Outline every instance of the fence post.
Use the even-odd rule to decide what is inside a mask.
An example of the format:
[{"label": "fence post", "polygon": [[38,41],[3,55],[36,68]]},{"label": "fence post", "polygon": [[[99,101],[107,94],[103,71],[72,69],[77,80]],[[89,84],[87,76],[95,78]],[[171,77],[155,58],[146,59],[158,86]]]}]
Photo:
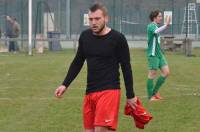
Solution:
[{"label": "fence post", "polygon": [[183,50],[186,56],[191,56],[192,54],[192,40],[188,38],[186,38],[183,42]]}]

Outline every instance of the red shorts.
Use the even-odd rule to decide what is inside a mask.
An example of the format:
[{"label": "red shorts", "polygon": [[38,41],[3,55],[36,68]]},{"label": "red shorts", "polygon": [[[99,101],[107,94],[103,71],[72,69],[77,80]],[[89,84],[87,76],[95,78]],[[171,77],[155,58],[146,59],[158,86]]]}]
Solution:
[{"label": "red shorts", "polygon": [[114,89],[116,90],[106,90],[98,92],[91,93],[85,96],[83,106],[83,114],[84,128],[87,129],[94,129],[96,125],[97,126],[103,126],[107,127],[112,130],[116,130],[118,121],[118,116],[120,100],[120,90],[118,89]]}]

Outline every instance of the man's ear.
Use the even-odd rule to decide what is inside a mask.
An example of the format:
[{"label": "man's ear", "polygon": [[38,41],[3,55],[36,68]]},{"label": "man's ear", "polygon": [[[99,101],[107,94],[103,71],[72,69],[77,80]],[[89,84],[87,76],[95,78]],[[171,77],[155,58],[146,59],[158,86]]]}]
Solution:
[{"label": "man's ear", "polygon": [[107,24],[109,20],[109,16],[107,14],[105,17],[105,21]]}]

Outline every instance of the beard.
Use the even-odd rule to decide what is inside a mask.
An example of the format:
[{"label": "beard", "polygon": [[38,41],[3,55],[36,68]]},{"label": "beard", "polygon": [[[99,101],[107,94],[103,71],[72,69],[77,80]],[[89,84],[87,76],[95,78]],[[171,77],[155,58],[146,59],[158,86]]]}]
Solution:
[{"label": "beard", "polygon": [[101,33],[104,29],[106,25],[104,22],[100,27],[98,31],[92,31],[96,34],[97,34]]}]

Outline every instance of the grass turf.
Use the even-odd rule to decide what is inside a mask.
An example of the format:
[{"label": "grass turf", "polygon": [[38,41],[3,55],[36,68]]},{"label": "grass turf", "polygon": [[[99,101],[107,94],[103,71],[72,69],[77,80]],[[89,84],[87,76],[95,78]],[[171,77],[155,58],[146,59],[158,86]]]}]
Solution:
[{"label": "grass turf", "polygon": [[[83,131],[82,126],[82,99],[85,93],[86,77],[86,67],[85,65],[74,82],[71,85],[68,90],[61,99],[56,99],[54,96],[54,90],[61,83],[74,56],[73,50],[65,50],[60,52],[49,52],[47,51],[43,54],[35,54],[32,56],[22,53],[17,54],[5,53],[0,53],[0,132],[78,132]],[[146,82],[147,66],[144,49],[131,49],[131,60],[134,76],[134,83],[136,95],[143,101],[143,105],[151,112],[154,118],[146,127],[144,132],[195,132],[199,131],[200,125],[200,109],[199,105],[200,99],[200,67],[200,49],[194,49],[193,51],[194,57],[185,57],[183,54],[179,53],[166,52],[166,56],[169,63],[171,74],[161,89],[160,92],[164,99],[164,100],[158,102],[148,103],[146,96]],[[137,132],[141,131],[134,127],[132,119],[123,115],[123,109],[125,102],[125,94],[123,81],[121,81],[122,91],[121,103],[118,130],[118,132]]]}]

